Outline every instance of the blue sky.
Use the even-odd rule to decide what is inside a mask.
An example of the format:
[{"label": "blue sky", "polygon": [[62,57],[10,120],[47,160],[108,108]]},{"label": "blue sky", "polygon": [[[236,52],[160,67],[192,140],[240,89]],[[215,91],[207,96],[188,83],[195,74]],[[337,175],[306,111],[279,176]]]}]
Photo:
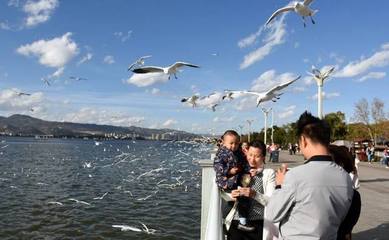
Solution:
[{"label": "blue sky", "polygon": [[[263,28],[264,23],[275,10],[288,4],[288,1],[247,1],[217,0],[211,1],[153,0],[131,1],[122,0],[80,1],[40,0],[0,1],[0,115],[7,116],[17,113],[26,114],[49,120],[163,128],[167,127],[200,133],[219,132],[242,125],[248,130],[246,120],[254,119],[252,130],[258,130],[264,126],[263,114],[255,105],[255,99],[245,97],[219,103],[215,113],[204,105],[197,108],[182,104],[180,100],[196,93],[205,96],[213,92],[221,93],[226,89],[263,91],[300,74],[302,78],[286,89],[278,102],[263,104],[274,109],[274,122],[279,125],[293,121],[305,110],[317,113],[316,93],[317,88],[306,73],[314,65],[319,68],[336,67],[336,71],[325,85],[324,112],[344,111],[349,121],[352,116],[354,104],[363,97],[371,101],[375,96],[388,103],[389,31],[387,30],[389,1],[380,0],[368,5],[365,1],[350,1],[321,0],[313,1],[310,8],[320,10],[314,17],[315,26],[308,20],[305,29],[300,17],[293,12],[279,17],[269,28]],[[177,61],[184,61],[199,65],[200,69],[184,68],[178,75],[178,79],[157,79],[144,87],[147,76],[135,76],[126,70],[128,65],[143,55],[152,55],[144,65],[167,66]],[[87,78],[87,81],[73,81],[70,76]],[[33,94],[30,96],[17,96],[19,91]],[[41,78],[48,79],[52,86],[45,85]]]}]

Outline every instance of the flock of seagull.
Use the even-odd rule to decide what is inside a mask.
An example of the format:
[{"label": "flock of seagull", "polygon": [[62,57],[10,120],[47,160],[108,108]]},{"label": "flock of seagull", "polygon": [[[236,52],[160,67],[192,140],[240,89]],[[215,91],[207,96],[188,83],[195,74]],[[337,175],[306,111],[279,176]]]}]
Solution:
[{"label": "flock of seagull", "polygon": [[[221,100],[227,99],[231,100],[239,96],[248,95],[253,95],[257,97],[256,104],[258,108],[261,103],[268,101],[272,101],[275,102],[280,99],[280,97],[283,93],[279,92],[293,83],[298,80],[302,76],[298,76],[298,77],[287,82],[275,86],[268,90],[264,92],[260,92],[244,90],[224,90],[224,94],[218,97],[219,99],[215,101],[210,101],[210,103],[204,106],[208,108],[215,112],[218,105],[220,105]],[[177,62],[167,67],[149,66],[143,66],[145,62],[145,59],[151,57],[150,55],[141,57],[128,67],[128,71],[131,71],[137,74],[158,73],[163,73],[169,75],[169,80],[171,75],[172,75],[177,79],[176,73],[178,72],[180,68],[185,67],[199,68],[200,66],[185,62]],[[181,99],[181,103],[186,103],[194,108],[198,106],[200,101],[205,101],[212,98],[218,94],[214,92],[206,96],[200,96],[199,94],[195,94],[191,96],[185,97]]]},{"label": "flock of seagull", "polygon": [[[212,93],[207,96],[200,96],[198,93],[191,96],[183,97],[180,102],[190,105],[194,108],[200,106],[210,109],[214,112],[216,111],[216,107],[225,99],[232,100],[232,99],[246,95],[252,95],[256,97],[256,105],[258,108],[260,104],[269,101],[276,102],[283,93],[281,91],[291,84],[298,80],[301,76],[275,86],[268,90],[263,92],[259,92],[246,90],[224,90],[224,94],[216,101],[207,101],[218,93]],[[131,71],[136,74],[161,73],[168,75],[169,81],[172,75],[177,79],[176,75],[179,70],[184,67],[199,68],[199,66],[191,63],[178,61],[171,65],[166,67],[154,66],[144,66],[146,59],[151,57],[151,55],[147,55],[139,58],[128,67],[128,71]],[[267,27],[278,15],[291,11],[293,11],[302,17],[304,25],[306,28],[305,18],[310,17],[312,23],[315,24],[313,17],[317,12],[319,10],[313,10],[309,7],[313,0],[306,0],[300,1],[293,2],[286,6],[278,9],[269,17],[265,24]],[[308,73],[316,79],[319,78],[327,78],[334,69],[333,67],[325,75],[321,74],[319,70],[312,66],[312,72]],[[208,104],[199,104],[202,102],[208,102]],[[217,54],[213,55],[217,57]]]},{"label": "flock of seagull", "polygon": [[[267,101],[271,101],[275,102],[280,99],[280,95],[284,94],[280,91],[282,90],[300,78],[300,76],[295,79],[289,81],[278,85],[264,92],[260,92],[245,90],[224,90],[224,94],[218,100],[208,101],[209,99],[214,97],[216,93],[212,93],[207,96],[201,96],[198,94],[182,98],[181,102],[193,107],[201,106],[209,109],[214,112],[216,111],[216,107],[220,105],[222,101],[226,99],[231,100],[238,97],[246,95],[252,95],[256,96],[256,105],[258,108],[260,104]],[[177,74],[183,67],[200,68],[198,65],[182,61],[178,61],[166,67],[156,66],[144,66],[146,60],[152,57],[152,55],[146,55],[139,58],[129,65],[127,69],[135,74],[141,74],[162,73],[168,75],[169,81],[173,75],[176,80],[177,78]],[[292,2],[286,6],[278,9],[269,17],[265,24],[267,26],[278,16],[287,12],[294,12],[302,17],[304,28],[306,25],[305,18],[309,17],[314,25],[315,23],[313,16],[319,11],[309,8],[313,0],[305,0],[303,1],[296,1]],[[327,78],[334,69],[333,69],[324,75],[320,75],[320,71],[313,67],[310,73],[315,79],[320,78]],[[87,78],[75,76],[70,76],[69,79],[77,82],[89,80]],[[47,78],[42,78],[42,80],[46,85],[51,86],[51,81]],[[31,94],[21,92],[17,92],[17,96],[30,96]],[[212,56],[218,56],[218,53],[213,53]],[[206,104],[198,104],[202,102],[210,102]],[[28,109],[33,112],[35,108]]]},{"label": "flock of seagull", "polygon": [[[299,75],[298,77],[277,85],[263,92],[252,91],[248,90],[224,90],[222,93],[218,92],[214,92],[206,96],[201,96],[198,94],[181,98],[181,102],[194,108],[199,106],[208,108],[215,112],[216,107],[220,105],[222,101],[235,99],[242,96],[256,96],[256,106],[258,107],[263,103],[268,101],[277,102],[283,93],[283,90],[301,78]],[[128,66],[127,70],[137,74],[160,73],[167,74],[169,80],[173,77],[177,80],[177,74],[183,67],[197,68],[201,67],[191,63],[180,61],[175,62],[169,66],[164,67],[158,66],[145,66],[145,61],[153,56],[147,55],[141,57]],[[302,17],[304,25],[306,27],[305,18],[309,17],[314,25],[313,17],[318,10],[313,10],[309,7],[313,0],[305,0],[303,1],[293,2],[292,4],[276,10],[267,21],[265,25],[269,25],[277,16],[286,12],[293,11]],[[181,176],[174,178],[176,182],[169,184],[167,179],[163,179],[157,182],[155,186],[155,190],[150,192],[150,194],[144,197],[136,198],[137,201],[145,201],[157,194],[160,188],[174,189],[183,185],[186,192],[189,186],[184,185],[185,181]],[[126,231],[143,232],[149,234],[154,234],[157,230],[148,228],[144,223],[139,222],[141,226],[137,227],[125,225],[112,225],[113,228],[118,228],[122,231]],[[317,80],[323,80],[329,77],[335,68],[332,67],[326,71],[321,71],[312,65],[311,71],[307,73]],[[124,162],[132,162],[140,160],[140,158],[130,159],[131,155],[123,152],[115,157],[113,163],[101,167],[103,168],[112,166],[116,166]],[[132,182],[143,177],[148,177],[165,170],[163,166],[150,170],[130,179],[122,179],[126,182]],[[90,206],[91,204],[87,202],[73,198],[66,199],[79,204]],[[15,95],[19,97],[28,97],[32,94],[13,90]],[[75,76],[70,76],[69,79],[75,81],[85,81],[89,79]],[[106,192],[100,196],[93,198],[93,200],[103,200],[110,192]],[[84,168],[94,168],[91,162],[85,162],[83,165]],[[63,203],[56,201],[51,201],[47,204],[63,206]],[[51,85],[49,79],[45,78],[44,83],[49,86]],[[182,169],[177,172],[184,173],[190,170],[187,169]],[[100,146],[103,142],[95,142],[95,146]],[[215,52],[212,56],[219,56]],[[5,145],[0,148],[5,148],[9,145]],[[126,191],[132,196],[131,191]],[[178,154],[185,154],[187,153],[181,152]],[[88,177],[93,177],[90,173]],[[32,107],[30,111],[34,111]],[[104,152],[107,150],[104,147]]]},{"label": "flock of seagull", "polygon": [[[94,196],[76,197],[71,195],[63,198],[51,198],[46,203],[54,208],[69,207],[94,207],[99,201],[112,201],[114,195],[121,192],[130,197],[134,202],[148,204],[163,204],[155,200],[158,193],[162,196],[171,192],[188,192],[192,188],[199,189],[198,179],[200,175],[199,171],[190,170],[191,163],[197,166],[197,156],[200,154],[207,154],[209,151],[209,146],[203,144],[185,141],[167,142],[162,144],[156,149],[152,146],[147,147],[144,151],[136,152],[136,148],[129,145],[120,147],[104,142],[97,141],[92,143],[96,153],[104,151],[102,158],[96,158],[96,160],[86,161],[80,164],[80,171],[76,171],[75,174],[80,175],[87,175],[86,179],[95,179],[100,178],[98,174],[109,174],[114,173],[119,175],[119,185],[102,188],[101,194]],[[145,234],[155,234],[161,231],[152,229],[141,223],[141,227],[122,224],[113,224],[112,227],[125,231],[141,232]],[[11,183],[13,179],[20,177],[14,172],[12,177],[10,176],[11,172],[0,172],[0,184]],[[30,177],[39,174],[45,175],[43,171],[34,173],[29,169],[24,166],[21,170],[21,176]],[[47,177],[45,182],[36,182],[37,185],[43,188],[50,186],[50,181]],[[0,150],[7,148],[9,146],[6,140],[0,142]],[[22,190],[21,186],[16,182],[9,188]],[[60,161],[70,161],[72,157],[66,158],[61,160],[53,155],[53,160]],[[137,163],[147,158],[148,160],[139,165]],[[166,156],[160,161],[161,156]],[[113,196],[107,200],[107,196]],[[197,154],[192,154],[194,150]]]}]

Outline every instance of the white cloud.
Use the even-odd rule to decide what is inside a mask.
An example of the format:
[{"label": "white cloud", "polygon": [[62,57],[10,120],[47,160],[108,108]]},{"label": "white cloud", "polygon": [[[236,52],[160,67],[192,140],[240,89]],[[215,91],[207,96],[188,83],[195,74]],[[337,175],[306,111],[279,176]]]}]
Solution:
[{"label": "white cloud", "polygon": [[170,126],[174,125],[178,123],[176,120],[172,119],[169,119],[163,123],[162,126],[163,127],[167,128],[165,127],[172,127]]},{"label": "white cloud", "polygon": [[275,70],[272,69],[267,71],[262,74],[257,78],[253,80],[251,90],[261,92],[267,91],[268,90],[276,85],[284,83],[289,81],[297,77],[294,73],[287,72],[279,75],[277,75]]},{"label": "white cloud", "polygon": [[[323,98],[324,99],[329,99],[337,97],[341,96],[340,95],[340,93],[336,92],[330,93],[322,92]],[[312,100],[316,100],[318,99],[318,95],[317,93],[311,97]]]},{"label": "white cloud", "polygon": [[300,43],[299,42],[295,42],[294,44],[294,48],[298,48],[300,45]]},{"label": "white cloud", "polygon": [[0,29],[5,30],[10,30],[11,28],[8,23],[7,21],[3,22],[0,22]]},{"label": "white cloud", "polygon": [[256,41],[257,39],[261,34],[263,30],[263,26],[261,26],[258,30],[258,31],[240,40],[238,43],[239,48],[244,48],[253,45]]},{"label": "white cloud", "polygon": [[230,117],[215,117],[213,120],[213,122],[222,122],[226,123],[227,122],[231,122],[235,121],[236,117],[237,116],[232,116]]},{"label": "white cloud", "polygon": [[344,59],[342,57],[338,56],[338,54],[334,52],[331,52],[329,56],[330,58],[335,60],[337,64],[340,64],[344,62]]},{"label": "white cloud", "polygon": [[365,81],[369,79],[380,79],[385,77],[386,76],[386,72],[370,72],[357,80],[360,82],[361,82]]},{"label": "white cloud", "polygon": [[155,95],[159,93],[161,91],[157,88],[153,88],[151,91],[151,94]]},{"label": "white cloud", "polygon": [[220,92],[215,92],[209,95],[199,99],[197,102],[197,106],[202,107],[210,107],[216,104],[219,104],[222,100],[222,98],[224,94]]},{"label": "white cloud", "polygon": [[115,32],[114,35],[116,37],[122,41],[123,42],[127,42],[125,41],[129,40],[132,35],[132,30],[128,30],[126,34],[122,32]]},{"label": "white cloud", "polygon": [[144,87],[152,85],[159,82],[166,82],[170,79],[167,78],[170,77],[166,74],[162,73],[148,73],[144,74],[133,74],[127,81],[128,84],[132,84],[137,86],[140,87]]},{"label": "white cloud", "polygon": [[378,51],[368,58],[362,58],[359,60],[350,62],[345,66],[343,68],[336,72],[334,76],[339,77],[354,77],[362,74],[370,70],[371,68],[382,67],[389,65],[389,43],[386,43],[381,46],[381,50]]},{"label": "white cloud", "polygon": [[105,56],[103,61],[105,62],[103,63],[111,64],[115,63],[114,57],[110,55],[106,55],[108,56]]},{"label": "white cloud", "polygon": [[31,27],[47,21],[49,20],[52,14],[55,9],[59,4],[58,0],[40,0],[36,1],[28,0],[23,7],[23,11],[27,14],[27,18],[25,20],[25,24],[27,27]]},{"label": "white cloud", "polygon": [[39,63],[45,66],[60,68],[65,66],[72,58],[78,54],[78,50],[77,45],[71,38],[72,33],[68,32],[62,36],[49,40],[41,40],[28,44],[21,46],[17,49],[17,53],[26,56],[35,56],[39,58]]},{"label": "white cloud", "polygon": [[62,74],[63,76],[64,70],[66,68],[62,67],[58,69],[54,72],[54,73],[49,76],[49,78],[57,78],[61,76]]},{"label": "white cloud", "polygon": [[284,43],[285,39],[284,38],[286,34],[286,30],[284,22],[284,19],[285,15],[284,15],[270,25],[269,31],[266,36],[264,40],[263,38],[264,45],[250,53],[245,56],[243,61],[240,65],[240,69],[244,69],[261,60],[271,52],[273,48],[274,47],[283,43]]},{"label": "white cloud", "polygon": [[8,6],[19,7],[19,0],[9,0],[8,2]]},{"label": "white cloud", "polygon": [[0,111],[23,111],[28,112],[31,108],[41,104],[44,100],[42,92],[37,92],[33,93],[32,92],[30,96],[26,96],[24,95],[20,96],[19,97],[18,92],[22,92],[21,90],[16,88],[11,88],[13,89],[5,89],[0,91]]},{"label": "white cloud", "polygon": [[78,65],[80,65],[86,62],[91,60],[93,56],[93,55],[92,53],[88,53],[81,59],[80,60],[77,64]]},{"label": "white cloud", "polygon": [[246,96],[239,100],[237,104],[235,106],[236,109],[240,111],[244,111],[251,110],[256,108],[255,102],[256,98],[255,96]]},{"label": "white cloud", "polygon": [[280,119],[284,119],[289,117],[293,115],[294,114],[296,109],[296,105],[293,105],[289,106],[283,109],[278,115],[278,116]]},{"label": "white cloud", "polygon": [[292,88],[294,92],[302,92],[306,91],[306,88],[302,87],[294,87]]},{"label": "white cloud", "polygon": [[103,109],[99,109],[95,108],[86,107],[80,109],[75,112],[68,113],[63,117],[63,121],[82,123],[101,124],[121,126],[127,126],[138,125],[144,121],[146,118],[138,116],[133,116],[126,114],[119,113],[112,111],[108,111]]}]

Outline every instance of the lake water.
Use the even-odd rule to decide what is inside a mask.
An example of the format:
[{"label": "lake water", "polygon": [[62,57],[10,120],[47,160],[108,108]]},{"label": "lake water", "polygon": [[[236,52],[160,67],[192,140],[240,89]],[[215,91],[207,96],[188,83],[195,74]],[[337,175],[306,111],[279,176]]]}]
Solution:
[{"label": "lake water", "polygon": [[[210,158],[211,145],[182,142],[135,141],[103,141],[97,144],[91,140],[62,140],[58,139],[40,140],[29,138],[0,138],[0,239],[175,239],[200,239],[201,181],[201,169],[196,161]],[[125,225],[142,230],[142,223],[155,231],[153,235],[146,232],[124,231],[111,225]]]}]

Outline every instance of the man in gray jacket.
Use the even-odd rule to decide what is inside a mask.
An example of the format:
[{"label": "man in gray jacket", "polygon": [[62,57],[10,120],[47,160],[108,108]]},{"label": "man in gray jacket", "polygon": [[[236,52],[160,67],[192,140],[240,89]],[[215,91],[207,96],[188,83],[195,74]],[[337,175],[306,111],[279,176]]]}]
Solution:
[{"label": "man in gray jacket", "polygon": [[286,173],[286,169],[282,169],[278,170],[276,178],[276,188],[267,206],[267,218],[276,223],[280,223],[280,232],[283,239],[293,240],[294,239],[302,240],[309,239],[336,239],[339,226],[349,210],[353,193],[352,183],[350,178],[346,172],[334,162],[328,151],[328,146],[330,142],[330,127],[326,122],[313,116],[309,112],[304,112],[297,122],[297,134],[299,141],[299,147],[306,160],[304,165],[294,168]]}]

